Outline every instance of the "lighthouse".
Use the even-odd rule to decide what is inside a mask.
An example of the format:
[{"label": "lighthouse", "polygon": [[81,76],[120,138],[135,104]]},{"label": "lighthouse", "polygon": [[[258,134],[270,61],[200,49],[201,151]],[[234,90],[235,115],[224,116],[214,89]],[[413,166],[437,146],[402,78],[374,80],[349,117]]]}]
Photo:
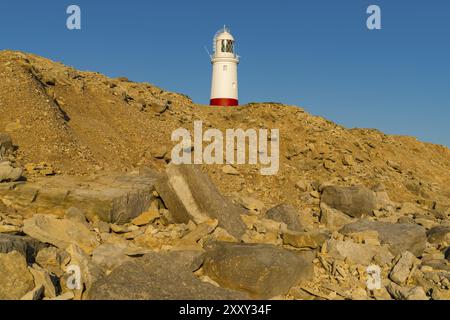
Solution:
[{"label": "lighthouse", "polygon": [[237,68],[239,62],[239,58],[235,52],[235,41],[229,29],[225,25],[224,28],[219,30],[215,35],[213,42],[213,54],[211,57],[211,61],[213,69],[212,74],[211,94],[210,105],[213,106],[238,106],[238,91]]}]

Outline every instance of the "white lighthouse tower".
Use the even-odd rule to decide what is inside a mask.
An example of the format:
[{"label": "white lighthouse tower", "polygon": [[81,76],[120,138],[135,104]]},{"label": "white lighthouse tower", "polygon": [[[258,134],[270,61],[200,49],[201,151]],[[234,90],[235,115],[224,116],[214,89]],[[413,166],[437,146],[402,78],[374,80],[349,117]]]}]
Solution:
[{"label": "white lighthouse tower", "polygon": [[213,106],[238,106],[238,91],[237,66],[239,63],[239,57],[235,54],[234,38],[228,28],[224,26],[224,28],[219,30],[216,34],[213,41],[213,54],[211,57],[211,62],[213,66],[210,105]]}]

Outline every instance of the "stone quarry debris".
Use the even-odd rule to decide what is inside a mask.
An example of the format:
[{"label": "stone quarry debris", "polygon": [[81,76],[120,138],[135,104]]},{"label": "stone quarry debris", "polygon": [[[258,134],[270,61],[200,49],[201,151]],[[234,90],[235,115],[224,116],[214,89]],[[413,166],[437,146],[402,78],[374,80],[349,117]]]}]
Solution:
[{"label": "stone quarry debris", "polygon": [[[203,107],[195,104],[186,96],[166,91],[149,84],[132,82],[125,78],[110,79],[97,73],[79,71],[34,55],[0,50],[0,299],[47,300],[112,299],[346,299],[449,300],[450,283],[449,238],[450,150],[443,146],[424,143],[408,137],[392,136],[370,129],[347,129],[296,107],[273,103],[254,103],[232,109]],[[181,126],[188,129],[197,120],[222,132],[229,128],[276,128],[280,130],[280,161],[278,175],[261,177],[258,165],[231,165],[171,166],[172,132]],[[368,290],[366,282],[368,265],[380,267],[382,281],[380,290]],[[81,288],[69,289],[70,273],[74,267],[80,267]]]}]

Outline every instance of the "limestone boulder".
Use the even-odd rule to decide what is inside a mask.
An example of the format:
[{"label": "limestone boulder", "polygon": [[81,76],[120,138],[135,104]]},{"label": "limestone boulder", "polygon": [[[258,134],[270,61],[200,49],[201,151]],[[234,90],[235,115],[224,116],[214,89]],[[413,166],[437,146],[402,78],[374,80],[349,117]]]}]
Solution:
[{"label": "limestone boulder", "polygon": [[219,226],[225,229],[232,235],[236,237],[241,237],[244,233],[246,228],[240,216],[246,211],[221,194],[206,173],[202,172],[201,167],[194,165],[180,165],[170,164],[166,171],[167,177],[159,180],[156,186],[157,190],[170,212],[174,222],[179,223],[186,223],[191,220],[198,224],[206,221],[210,219],[217,219],[219,222]]},{"label": "limestone boulder", "polygon": [[250,296],[259,299],[267,299],[279,295],[288,293],[289,289],[303,281],[311,280],[313,275],[313,267],[312,260],[315,255],[311,252],[296,253],[276,246],[264,244],[240,244],[221,242],[214,242],[208,244],[203,270],[205,274],[220,285],[229,289],[246,291]]}]

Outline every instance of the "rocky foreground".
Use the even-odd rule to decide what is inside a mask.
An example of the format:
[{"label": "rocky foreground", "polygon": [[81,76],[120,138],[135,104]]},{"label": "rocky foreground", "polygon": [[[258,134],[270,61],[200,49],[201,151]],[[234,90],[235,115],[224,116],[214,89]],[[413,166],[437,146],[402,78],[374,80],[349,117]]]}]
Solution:
[{"label": "rocky foreground", "polygon": [[[0,58],[0,299],[302,299],[351,299],[450,300],[450,150],[442,146],[422,143],[411,138],[388,136],[375,130],[347,129],[293,107],[276,104],[253,104],[234,109],[212,108],[195,105],[185,96],[164,91],[149,84],[137,84],[124,79],[110,79],[95,73],[81,72],[36,56],[3,50]],[[281,155],[279,175],[263,177],[259,173],[259,167],[247,165],[179,166],[170,163],[170,133],[180,126],[190,128],[196,118],[212,128],[280,128]],[[373,287],[366,282],[374,279],[378,267],[380,282]]]}]

